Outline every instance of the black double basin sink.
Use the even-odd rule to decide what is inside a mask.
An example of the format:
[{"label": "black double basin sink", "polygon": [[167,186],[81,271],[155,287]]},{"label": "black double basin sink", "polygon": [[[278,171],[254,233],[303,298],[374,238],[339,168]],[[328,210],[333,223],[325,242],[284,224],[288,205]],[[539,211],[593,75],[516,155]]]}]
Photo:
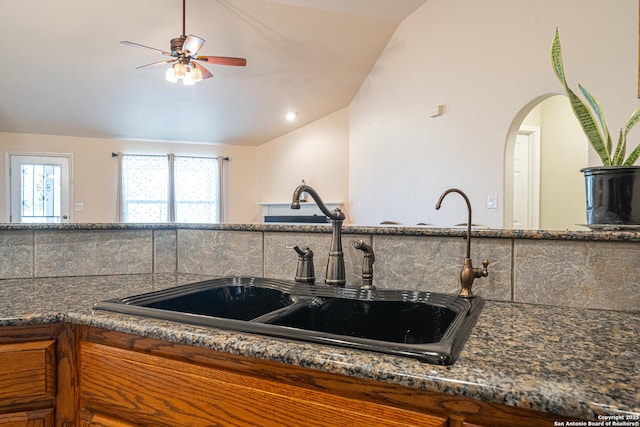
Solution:
[{"label": "black double basin sink", "polygon": [[143,294],[99,302],[93,308],[166,320],[253,333],[277,337],[411,357],[434,364],[449,365],[454,364],[485,303],[481,297],[466,298],[451,294],[411,291],[385,290],[364,290],[302,284],[288,281],[262,278],[230,277],[210,280]]}]

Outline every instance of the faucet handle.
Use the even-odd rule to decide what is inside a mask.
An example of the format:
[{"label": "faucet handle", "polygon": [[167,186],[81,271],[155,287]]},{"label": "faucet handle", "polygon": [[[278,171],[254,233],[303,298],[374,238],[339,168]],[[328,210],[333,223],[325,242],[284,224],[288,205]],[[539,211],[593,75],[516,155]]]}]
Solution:
[{"label": "faucet handle", "polygon": [[292,247],[298,255],[298,260],[295,278],[296,282],[300,283],[315,284],[315,276],[313,260],[313,252],[307,245],[302,249],[296,245]]},{"label": "faucet handle", "polygon": [[474,276],[477,278],[483,277],[487,277],[488,275],[488,267],[489,263],[490,263],[488,259],[484,259],[482,262],[483,267],[482,269],[476,268],[478,269],[474,269]]},{"label": "faucet handle", "polygon": [[475,278],[488,277],[488,269],[489,261],[486,259],[482,260],[483,268],[477,268],[473,267],[471,258],[465,258],[463,266],[460,275],[461,289],[459,293],[459,296],[470,298],[474,296],[472,290],[473,283]]}]

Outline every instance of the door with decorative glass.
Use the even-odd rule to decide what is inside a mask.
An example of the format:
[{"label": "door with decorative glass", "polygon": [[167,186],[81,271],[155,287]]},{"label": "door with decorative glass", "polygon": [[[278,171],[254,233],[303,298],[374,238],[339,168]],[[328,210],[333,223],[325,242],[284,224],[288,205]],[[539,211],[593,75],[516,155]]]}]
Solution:
[{"label": "door with decorative glass", "polygon": [[69,197],[71,156],[37,155],[22,155],[10,154],[9,180],[10,186],[9,196],[10,216],[9,221],[15,223],[69,223],[70,205]]}]

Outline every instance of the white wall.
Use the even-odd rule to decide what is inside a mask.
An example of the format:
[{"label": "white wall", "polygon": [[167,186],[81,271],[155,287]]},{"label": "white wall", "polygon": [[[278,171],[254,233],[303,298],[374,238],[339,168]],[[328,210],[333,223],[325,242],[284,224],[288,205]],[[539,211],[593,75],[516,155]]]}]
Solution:
[{"label": "white wall", "polygon": [[257,174],[259,178],[257,183],[259,202],[269,203],[280,202],[290,202],[294,190],[302,179],[316,190],[324,202],[343,202],[347,204],[349,183],[349,131],[349,115],[348,108],[344,108],[309,125],[257,147]]},{"label": "white wall", "polygon": [[[606,113],[612,132],[616,132],[637,105],[638,41],[638,3],[633,1],[587,0],[429,0],[401,24],[351,104],[350,111],[349,189],[352,221],[359,224],[376,224],[383,220],[395,220],[408,224],[423,222],[446,226],[467,220],[461,199],[452,195],[439,212],[433,208],[441,192],[450,187],[459,187],[468,193],[474,207],[474,222],[500,228],[503,223],[502,208],[505,142],[513,120],[529,102],[541,96],[562,92],[550,65],[550,48],[556,26],[560,28],[565,68],[570,85],[575,86],[578,79],[598,98]],[[437,118],[429,118],[429,111],[438,104],[446,104],[446,114]],[[485,208],[488,194],[498,194],[499,209],[492,210]],[[598,164],[598,158],[589,153],[590,164]],[[637,139],[637,133],[631,135],[631,143]]]},{"label": "white wall", "polygon": [[179,155],[227,156],[231,159],[225,163],[227,182],[227,223],[245,223],[255,221],[257,213],[255,202],[256,198],[256,151],[255,147],[239,147],[223,145],[187,144],[176,144],[157,142],[125,141],[119,140],[11,133],[0,133],[0,143],[2,158],[0,169],[0,222],[7,222],[6,213],[6,152],[72,153],[74,161],[74,179],[73,202],[84,204],[84,212],[72,212],[72,222],[116,222],[116,198],[117,164],[110,154],[117,151],[139,154],[163,154],[171,152]]}]

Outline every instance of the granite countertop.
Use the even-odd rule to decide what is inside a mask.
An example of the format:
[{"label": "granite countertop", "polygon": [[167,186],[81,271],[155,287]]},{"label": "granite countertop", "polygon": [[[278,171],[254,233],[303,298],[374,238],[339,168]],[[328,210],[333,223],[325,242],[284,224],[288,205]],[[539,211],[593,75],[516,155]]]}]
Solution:
[{"label": "granite countertop", "polygon": [[[331,233],[331,224],[298,224],[276,223],[223,224],[171,223],[77,223],[55,224],[50,223],[36,224],[0,223],[0,231],[21,230],[170,230],[180,229],[203,230],[251,231],[264,232],[292,232]],[[592,230],[585,226],[583,230],[528,230],[506,229],[492,229],[481,227],[472,228],[472,237],[516,239],[552,240],[598,241],[640,241],[640,227],[630,226],[626,227],[613,225]],[[343,233],[350,234],[392,235],[415,236],[466,236],[466,227],[443,228],[430,226],[396,226],[345,225],[342,229]]]},{"label": "granite countertop", "polygon": [[597,415],[640,414],[640,314],[597,310],[577,309],[488,301],[457,362],[449,367],[426,364],[413,359],[285,340],[249,334],[175,323],[92,310],[93,303],[100,300],[125,296],[207,279],[200,275],[169,274],[165,275],[130,275],[0,280],[0,326],[23,325],[64,321],[93,326],[221,351],[318,369],[330,372],[403,385],[420,389],[465,396],[491,402],[586,419],[597,419]]}]

